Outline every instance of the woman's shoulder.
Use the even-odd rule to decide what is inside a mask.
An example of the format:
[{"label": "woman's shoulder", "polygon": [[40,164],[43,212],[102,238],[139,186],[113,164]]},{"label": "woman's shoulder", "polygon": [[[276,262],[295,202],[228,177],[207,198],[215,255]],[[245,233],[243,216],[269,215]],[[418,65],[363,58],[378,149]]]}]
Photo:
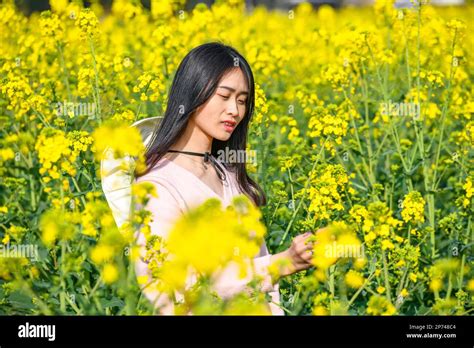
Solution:
[{"label": "woman's shoulder", "polygon": [[176,181],[178,179],[179,173],[175,170],[176,168],[170,164],[170,161],[165,158],[162,158],[145,174],[138,177],[135,180],[136,183],[149,182],[153,183],[159,186],[161,190],[165,189],[174,195],[176,195],[177,188]]},{"label": "woman's shoulder", "polygon": [[179,173],[176,171],[174,166],[170,165],[170,161],[161,158],[160,161],[153,166],[147,173],[135,179],[135,183],[139,183],[148,182],[154,184],[156,188],[159,197],[161,193],[161,198],[175,201],[181,209],[185,209],[186,204],[185,203],[177,183],[179,180]]},{"label": "woman's shoulder", "polygon": [[175,167],[170,164],[170,161],[165,158],[162,158],[155,164],[153,166],[147,173],[136,178],[136,182],[153,181],[162,181],[166,183],[172,178],[176,176]]}]

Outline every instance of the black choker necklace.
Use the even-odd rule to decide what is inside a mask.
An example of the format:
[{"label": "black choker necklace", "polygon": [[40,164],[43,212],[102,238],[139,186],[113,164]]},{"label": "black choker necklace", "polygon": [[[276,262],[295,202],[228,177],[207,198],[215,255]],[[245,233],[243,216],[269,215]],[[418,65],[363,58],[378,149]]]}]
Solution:
[{"label": "black choker necklace", "polygon": [[225,182],[226,178],[226,177],[224,169],[223,169],[221,164],[214,158],[210,152],[206,152],[202,153],[186,151],[170,150],[168,150],[168,152],[175,153],[180,153],[188,155],[203,157],[204,159],[204,163],[206,163],[210,162],[214,167],[220,180]]}]

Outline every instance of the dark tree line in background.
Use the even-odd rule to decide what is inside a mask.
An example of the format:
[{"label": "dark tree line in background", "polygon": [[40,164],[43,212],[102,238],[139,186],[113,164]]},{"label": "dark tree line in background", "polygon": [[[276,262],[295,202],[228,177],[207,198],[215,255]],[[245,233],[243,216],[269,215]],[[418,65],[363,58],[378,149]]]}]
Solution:
[{"label": "dark tree line in background", "polygon": [[[289,9],[304,1],[305,0],[246,0],[246,5],[249,9],[259,5],[263,5],[271,9],[278,8]],[[49,0],[16,0],[15,2],[18,8],[19,8],[26,14],[30,14],[34,12],[42,11],[50,9]],[[341,4],[343,0],[311,0],[306,1],[312,3],[316,7],[322,4],[328,4],[338,8]],[[204,3],[210,6],[216,1],[214,0],[188,0],[185,9],[190,10],[198,3]],[[106,10],[110,10],[113,0],[99,0]],[[140,0],[144,7],[150,8],[151,0]],[[91,6],[91,1],[84,1],[84,6],[87,7]]]}]

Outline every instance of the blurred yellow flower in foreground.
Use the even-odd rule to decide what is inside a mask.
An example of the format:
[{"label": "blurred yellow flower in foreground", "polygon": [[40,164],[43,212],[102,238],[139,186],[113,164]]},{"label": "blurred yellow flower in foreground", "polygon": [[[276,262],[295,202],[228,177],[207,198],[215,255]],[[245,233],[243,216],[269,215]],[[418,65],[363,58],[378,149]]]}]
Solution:
[{"label": "blurred yellow flower in foreground", "polygon": [[[348,258],[360,259],[364,257],[364,253],[362,245],[351,226],[344,222],[336,222],[319,231],[318,232],[315,237],[315,242],[313,250],[313,254],[312,263],[317,267],[324,270],[331,266],[339,259],[350,259]],[[355,274],[351,274],[349,278],[355,284]]]},{"label": "blurred yellow flower in foreground", "polygon": [[180,218],[170,232],[164,245],[168,257],[159,272],[159,279],[166,290],[183,290],[188,271],[196,272],[198,276],[210,278],[218,273],[220,269],[232,261],[237,262],[241,267],[242,277],[246,276],[246,259],[255,257],[258,253],[266,230],[260,221],[261,213],[246,196],[237,196],[227,209],[223,210],[220,200],[210,199],[199,207]]},{"label": "blurred yellow flower in foreground", "polygon": [[110,123],[111,124],[104,125],[96,129],[93,134],[96,157],[99,160],[105,159],[110,153],[115,158],[120,159],[124,159],[124,165],[126,166],[132,162],[127,162],[127,158],[131,157],[135,158],[135,168],[136,172],[140,172],[146,169],[144,159],[145,149],[140,132],[136,128],[127,126],[122,124]]}]

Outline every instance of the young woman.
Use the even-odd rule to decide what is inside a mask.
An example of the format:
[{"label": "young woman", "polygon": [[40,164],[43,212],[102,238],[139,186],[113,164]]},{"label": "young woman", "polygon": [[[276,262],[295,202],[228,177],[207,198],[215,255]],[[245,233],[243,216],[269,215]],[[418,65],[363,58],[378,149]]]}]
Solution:
[{"label": "young woman", "polygon": [[[254,78],[249,64],[234,48],[218,43],[206,43],[191,50],[179,65],[170,90],[168,104],[164,117],[154,132],[148,144],[146,155],[147,171],[138,178],[137,182],[150,182],[155,185],[158,198],[151,197],[146,208],[152,213],[151,233],[165,237],[176,219],[182,214],[212,197],[220,199],[226,207],[235,195],[245,193],[258,207],[267,203],[263,190],[247,175],[245,163],[227,163],[217,160],[219,150],[245,151],[249,124],[254,108]],[[296,236],[286,251],[271,256],[264,242],[258,255],[249,262],[248,278],[241,279],[237,268],[227,267],[215,283],[215,289],[221,298],[227,298],[244,290],[255,274],[262,276],[261,291],[268,292],[273,300],[269,304],[272,314],[281,314],[278,279],[272,279],[269,273],[269,266],[281,260],[288,260],[288,266],[281,270],[281,277],[309,268],[312,247],[307,241],[311,233]],[[161,314],[172,314],[174,306],[166,294],[150,291],[145,293]],[[147,264],[140,260],[136,266],[138,275],[147,275]],[[139,243],[142,247],[145,243],[143,236],[139,236]],[[180,294],[176,294],[179,301]]]}]

